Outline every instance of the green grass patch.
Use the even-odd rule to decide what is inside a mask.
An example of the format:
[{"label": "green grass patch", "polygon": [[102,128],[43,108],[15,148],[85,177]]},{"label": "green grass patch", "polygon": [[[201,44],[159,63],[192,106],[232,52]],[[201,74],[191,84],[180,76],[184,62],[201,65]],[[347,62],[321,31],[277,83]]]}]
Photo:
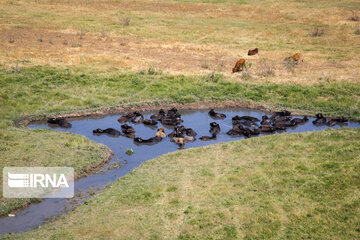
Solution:
[{"label": "green grass patch", "polygon": [[[51,130],[32,130],[25,128],[14,128],[10,127],[0,132],[0,179],[2,179],[2,171],[3,167],[54,167],[59,166],[73,167],[77,176],[82,176],[84,170],[90,166],[98,166],[109,154],[109,148],[103,145],[91,141],[85,137],[69,133],[63,133]],[[0,181],[0,215],[3,215],[23,206],[28,202],[36,201],[36,199],[7,199],[2,197],[2,181]]]},{"label": "green grass patch", "polygon": [[360,187],[359,171],[360,167],[360,129],[341,129],[307,133],[274,135],[234,142],[218,144],[196,149],[191,149],[168,154],[147,162],[126,176],[109,185],[106,190],[73,212],[44,227],[13,237],[20,239],[66,238],[71,239],[150,239],[154,238],[159,239],[358,239],[360,235],[360,203],[359,199]]},{"label": "green grass patch", "polygon": [[248,103],[254,103],[274,109],[288,108],[298,112],[315,114],[313,113],[322,112],[327,115],[350,117],[356,119],[360,119],[360,85],[356,83],[342,82],[332,82],[307,86],[288,84],[228,82],[220,74],[213,77],[178,76],[166,75],[151,71],[142,71],[138,73],[131,72],[121,73],[109,76],[91,74],[77,73],[67,69],[61,70],[48,67],[34,67],[26,69],[22,69],[20,73],[14,73],[5,69],[0,70],[0,119],[1,117],[0,127],[6,127],[14,120],[24,116],[43,117],[53,115],[82,111],[91,111],[125,105],[130,106],[149,104],[156,105],[163,103],[174,103],[183,104],[197,102],[209,102],[238,101]]}]

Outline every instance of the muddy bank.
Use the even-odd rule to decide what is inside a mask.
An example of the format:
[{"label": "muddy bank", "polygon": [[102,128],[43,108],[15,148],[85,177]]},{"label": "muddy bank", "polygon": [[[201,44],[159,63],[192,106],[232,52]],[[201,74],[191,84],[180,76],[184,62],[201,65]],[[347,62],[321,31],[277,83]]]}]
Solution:
[{"label": "muddy bank", "polygon": [[[154,103],[148,103],[136,106],[132,105],[124,105],[116,107],[93,109],[80,110],[76,113],[72,113],[55,115],[51,115],[47,116],[70,118],[73,119],[87,117],[92,117],[123,113],[125,112],[138,111],[140,112],[157,110],[162,109],[169,109],[175,107],[180,110],[194,110],[198,109],[200,110],[214,108],[246,108],[264,111],[262,112],[272,113],[276,111],[283,110],[282,108],[278,108],[274,106],[265,106],[253,103],[249,103],[233,101],[227,101],[223,102],[198,102],[185,104],[171,103],[168,104],[164,103],[160,104]],[[34,121],[42,121],[47,119],[47,117],[25,116],[18,119],[13,121],[13,122],[16,127],[27,126]],[[305,116],[312,116],[308,111],[299,109],[295,109],[287,108],[287,110],[291,111],[294,115]],[[330,118],[341,117],[339,116],[333,116],[324,114],[325,116]],[[350,120],[354,120],[353,118],[347,118]]]}]

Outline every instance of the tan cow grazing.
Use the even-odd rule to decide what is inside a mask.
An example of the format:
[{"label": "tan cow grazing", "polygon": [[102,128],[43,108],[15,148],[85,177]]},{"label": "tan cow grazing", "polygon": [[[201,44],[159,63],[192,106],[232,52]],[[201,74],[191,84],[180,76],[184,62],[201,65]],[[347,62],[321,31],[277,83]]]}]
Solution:
[{"label": "tan cow grazing", "polygon": [[289,57],[287,57],[283,60],[288,61],[292,61],[296,63],[296,64],[301,60],[303,63],[302,54],[300,53],[295,53],[295,54]]},{"label": "tan cow grazing", "polygon": [[245,61],[246,63],[245,59],[241,58],[243,59],[238,60],[235,65],[235,66],[232,70],[233,73],[243,71],[244,67],[246,68]]},{"label": "tan cow grazing", "polygon": [[248,52],[249,57],[250,56],[258,54],[258,48],[253,49],[251,51],[251,48]]}]

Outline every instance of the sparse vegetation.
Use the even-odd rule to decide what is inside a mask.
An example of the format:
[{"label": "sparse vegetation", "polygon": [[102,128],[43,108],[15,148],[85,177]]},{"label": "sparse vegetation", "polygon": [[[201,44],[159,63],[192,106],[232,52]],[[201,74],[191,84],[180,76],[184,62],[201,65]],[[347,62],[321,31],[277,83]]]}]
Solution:
[{"label": "sparse vegetation", "polygon": [[103,28],[101,32],[100,38],[102,39],[106,37],[107,35],[107,34],[104,28]]},{"label": "sparse vegetation", "polygon": [[80,42],[74,41],[76,42],[72,42],[71,47],[74,48],[82,47],[82,44]]},{"label": "sparse vegetation", "polygon": [[357,27],[355,31],[354,32],[355,35],[360,35],[360,27]]},{"label": "sparse vegetation", "polygon": [[14,43],[15,41],[14,37],[12,36],[10,36],[8,42],[10,43]]},{"label": "sparse vegetation", "polygon": [[201,68],[205,69],[209,69],[210,66],[209,65],[208,61],[206,60],[205,59],[201,65]]},{"label": "sparse vegetation", "polygon": [[296,62],[291,59],[287,59],[285,60],[284,61],[284,65],[287,70],[288,71],[292,73],[293,75],[295,72],[295,70]]},{"label": "sparse vegetation", "polygon": [[[343,24],[342,21],[348,21],[351,9],[355,11],[359,8],[352,0],[306,1],[242,1],[242,5],[237,1],[186,1],[182,0],[172,1],[149,1],[136,4],[132,1],[101,1],[102,7],[95,1],[87,1],[85,5],[81,0],[71,1],[74,6],[81,6],[81,11],[65,2],[40,0],[27,2],[21,1],[12,4],[8,1],[3,4],[4,19],[14,24],[4,26],[2,35],[6,43],[11,35],[21,38],[22,44],[12,44],[12,51],[7,51],[4,44],[0,52],[1,63],[9,67],[18,59],[30,58],[32,66],[39,64],[48,64],[63,67],[71,66],[76,68],[80,65],[90,71],[96,70],[115,73],[119,68],[136,71],[143,66],[148,66],[156,63],[157,68],[170,73],[189,75],[201,72],[204,59],[216,59],[221,57],[224,66],[219,68],[215,61],[211,61],[211,66],[207,69],[219,71],[227,77],[238,77],[230,74],[237,57],[244,57],[249,48],[261,47],[261,58],[252,58],[253,65],[258,68],[262,56],[274,62],[275,77],[268,77],[265,81],[280,82],[316,83],[317,79],[325,74],[330,74],[338,81],[357,81],[360,66],[352,64],[360,54],[357,44],[358,38],[350,37],[355,30],[353,24]],[[69,41],[69,47],[75,39],[80,39],[77,35],[80,30],[89,32],[81,41],[83,48],[79,51],[66,52],[63,47],[52,47],[52,54],[47,54],[48,48],[36,43],[37,36],[43,35],[46,40],[54,35]],[[303,53],[311,64],[292,75],[282,67],[283,56],[291,51]],[[128,42],[118,42],[120,46],[112,41],[99,41],[99,36],[104,28],[112,39],[124,38]],[[314,24],[326,30],[325,36],[317,37],[308,37]],[[132,19],[128,27],[121,27],[125,18]],[[51,55],[63,56],[62,63]],[[48,18],[45,22],[42,16],[46,13]],[[179,56],[169,61],[169,56]],[[128,47],[119,51],[118,47]],[[357,71],[347,71],[348,67]],[[279,11],[269,11],[275,8]],[[344,66],[339,69],[337,65]],[[27,50],[23,50],[24,45]]]},{"label": "sparse vegetation", "polygon": [[78,33],[79,39],[84,39],[85,36],[87,32],[85,29],[81,29]]},{"label": "sparse vegetation", "polygon": [[275,72],[272,65],[266,58],[262,58],[260,62],[260,70],[259,75],[263,77],[270,77],[275,75]]},{"label": "sparse vegetation", "polygon": [[354,21],[360,21],[360,17],[358,16],[356,11],[354,10],[351,11],[352,15],[349,20]]},{"label": "sparse vegetation", "polygon": [[127,17],[125,18],[123,18],[122,21],[122,25],[125,26],[129,26],[131,21],[131,19]]},{"label": "sparse vegetation", "polygon": [[245,81],[251,80],[253,77],[250,71],[248,70],[244,70],[241,74],[241,79]]},{"label": "sparse vegetation", "polygon": [[313,37],[319,37],[323,35],[324,35],[325,32],[323,28],[320,28],[320,27],[316,25],[317,26],[314,26],[313,30],[312,30],[310,35]]}]

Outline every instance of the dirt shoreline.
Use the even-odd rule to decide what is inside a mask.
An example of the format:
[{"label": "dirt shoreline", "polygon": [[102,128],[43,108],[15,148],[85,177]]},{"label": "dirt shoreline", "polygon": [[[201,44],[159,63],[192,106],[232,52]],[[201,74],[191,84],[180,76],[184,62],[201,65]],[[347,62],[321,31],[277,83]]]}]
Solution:
[{"label": "dirt shoreline", "polygon": [[[169,104],[152,104],[150,103],[137,106],[124,106],[112,107],[108,109],[100,110],[91,109],[83,111],[81,110],[78,111],[82,113],[71,113],[67,114],[51,115],[52,117],[75,118],[91,117],[102,116],[112,114],[117,114],[126,112],[137,111],[147,111],[164,109],[168,109],[174,107],[178,108],[180,110],[208,109],[213,108],[246,108],[259,110],[270,113],[277,111],[282,110],[282,109],[274,107],[266,107],[258,104],[252,103],[248,103],[232,101],[226,101],[224,102],[198,102],[186,104],[171,103]],[[19,127],[24,126],[28,126],[31,122],[38,121],[43,121],[47,119],[47,117],[25,116],[13,121],[14,126]],[[300,114],[301,109],[292,109],[286,108],[294,114],[302,116],[313,116],[309,114],[305,114],[306,110]],[[334,117],[339,117],[337,116],[329,116],[325,116],[330,118]],[[351,120],[356,121],[356,120],[348,118]]]}]

